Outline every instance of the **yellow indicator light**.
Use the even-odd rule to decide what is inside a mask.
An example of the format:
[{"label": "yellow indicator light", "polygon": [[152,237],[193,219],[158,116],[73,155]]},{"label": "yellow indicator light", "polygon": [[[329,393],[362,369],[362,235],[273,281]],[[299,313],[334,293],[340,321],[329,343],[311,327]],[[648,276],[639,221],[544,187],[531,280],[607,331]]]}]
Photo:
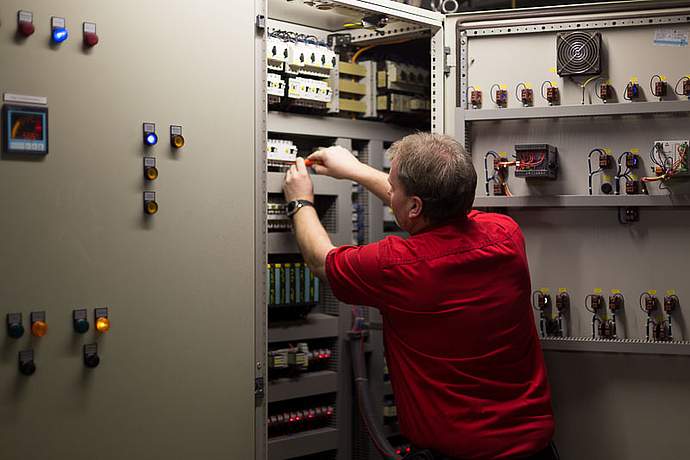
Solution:
[{"label": "yellow indicator light", "polygon": [[32,323],[31,328],[32,335],[36,337],[42,337],[46,335],[47,334],[48,326],[46,322],[40,320]]},{"label": "yellow indicator light", "polygon": [[157,168],[153,167],[147,167],[145,171],[145,176],[147,180],[153,180],[157,179],[159,173],[158,172]]},{"label": "yellow indicator light", "polygon": [[179,134],[175,135],[173,135],[171,141],[173,147],[178,148],[178,149],[183,147],[185,143],[185,140],[183,136]]},{"label": "yellow indicator light", "polygon": [[158,209],[158,204],[154,201],[150,201],[146,203],[145,208],[146,213],[150,215],[157,213]]},{"label": "yellow indicator light", "polygon": [[110,327],[110,322],[108,318],[106,317],[98,317],[96,321],[96,328],[99,332],[104,333],[109,331]]}]

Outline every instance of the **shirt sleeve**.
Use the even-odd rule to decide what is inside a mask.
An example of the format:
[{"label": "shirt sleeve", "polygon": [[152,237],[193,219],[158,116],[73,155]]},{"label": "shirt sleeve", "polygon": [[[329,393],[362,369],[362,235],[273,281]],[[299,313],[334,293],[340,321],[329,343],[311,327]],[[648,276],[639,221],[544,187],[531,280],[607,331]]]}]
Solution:
[{"label": "shirt sleeve", "polygon": [[381,299],[382,289],[382,275],[379,264],[379,249],[380,243],[374,243],[363,246],[344,246],[332,249],[327,256],[325,268],[329,284],[335,296],[341,301],[348,304],[378,307],[382,305]]}]

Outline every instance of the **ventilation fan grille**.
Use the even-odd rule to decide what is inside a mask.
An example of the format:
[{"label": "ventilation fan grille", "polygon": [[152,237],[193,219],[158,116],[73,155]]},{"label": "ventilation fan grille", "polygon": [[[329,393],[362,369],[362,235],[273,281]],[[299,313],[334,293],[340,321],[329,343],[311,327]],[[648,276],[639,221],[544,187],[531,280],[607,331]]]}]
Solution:
[{"label": "ventilation fan grille", "polygon": [[601,34],[598,32],[591,33],[578,31],[568,33],[558,34],[557,39],[557,73],[562,76],[579,75],[596,75],[601,73]]}]

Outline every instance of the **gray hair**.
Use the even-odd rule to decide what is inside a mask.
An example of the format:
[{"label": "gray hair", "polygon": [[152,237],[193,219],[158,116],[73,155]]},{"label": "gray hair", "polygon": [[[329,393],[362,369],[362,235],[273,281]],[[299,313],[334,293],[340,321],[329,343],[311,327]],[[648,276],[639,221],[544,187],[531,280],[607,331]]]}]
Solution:
[{"label": "gray hair", "polygon": [[419,132],[415,134],[409,135],[393,144],[388,152],[391,158],[396,159],[398,176],[408,196],[419,196],[423,203],[422,215],[435,225],[456,217],[467,215],[471,210],[474,200],[477,178],[471,158],[460,143],[449,136],[445,135]]}]

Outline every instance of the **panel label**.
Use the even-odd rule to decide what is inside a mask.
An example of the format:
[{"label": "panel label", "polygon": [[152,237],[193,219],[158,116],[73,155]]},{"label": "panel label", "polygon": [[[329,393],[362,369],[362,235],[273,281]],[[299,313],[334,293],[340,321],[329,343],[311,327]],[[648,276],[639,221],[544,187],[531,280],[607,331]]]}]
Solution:
[{"label": "panel label", "polygon": [[656,28],[654,36],[654,46],[688,47],[688,40],[689,36],[688,31],[683,29],[663,28]]}]

